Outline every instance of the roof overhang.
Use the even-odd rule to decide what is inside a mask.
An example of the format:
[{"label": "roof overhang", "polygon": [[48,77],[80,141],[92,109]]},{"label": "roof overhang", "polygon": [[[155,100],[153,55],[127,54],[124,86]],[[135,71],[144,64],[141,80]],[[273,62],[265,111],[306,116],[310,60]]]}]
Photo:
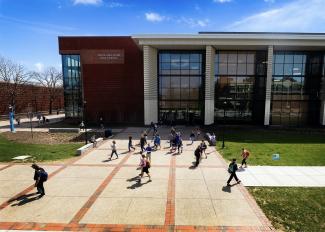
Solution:
[{"label": "roof overhang", "polygon": [[175,48],[182,49],[200,49],[205,48],[206,45],[211,45],[218,49],[227,49],[231,48],[236,49],[264,49],[271,45],[275,46],[275,50],[277,47],[307,48],[315,48],[325,50],[325,33],[201,33],[199,34],[145,34],[133,35],[132,37],[140,47],[147,45],[160,49],[171,49]]}]

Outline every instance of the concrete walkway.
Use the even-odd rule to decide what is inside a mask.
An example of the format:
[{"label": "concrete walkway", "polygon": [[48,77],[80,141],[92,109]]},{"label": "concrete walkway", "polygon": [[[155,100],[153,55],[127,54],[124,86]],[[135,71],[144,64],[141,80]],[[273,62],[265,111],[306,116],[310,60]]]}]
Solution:
[{"label": "concrete walkway", "polygon": [[306,167],[300,166],[250,166],[247,168],[240,168],[237,174],[241,181],[244,186],[263,186],[286,187],[325,187],[325,166],[310,166]]},{"label": "concrete walkway", "polygon": [[[22,118],[20,122],[20,126],[18,126],[15,120],[14,123],[15,127],[17,126],[17,128],[28,127],[30,126],[30,120],[27,118]],[[66,114],[62,114],[56,115],[58,114],[55,114],[51,115],[46,115],[45,117],[50,120],[50,121],[54,119],[56,120],[60,119],[64,119],[65,115]],[[10,123],[9,121],[9,117],[8,115],[8,120],[0,120],[0,128],[7,127],[9,127]],[[38,120],[35,115],[35,117],[32,120],[33,124],[37,125],[38,121]]]},{"label": "concrete walkway", "polygon": [[[36,195],[32,195],[35,191],[32,185],[33,170],[27,165],[0,165],[0,229],[43,230],[123,231],[127,230],[140,231],[272,231],[273,227],[243,185],[225,186],[228,175],[226,170],[227,165],[213,147],[207,148],[208,158],[203,160],[197,169],[193,167],[194,158],[193,151],[200,141],[188,146],[189,141],[184,141],[184,150],[182,154],[170,153],[167,141],[162,140],[162,149],[152,153],[151,183],[146,176],[140,182],[138,166],[140,157],[138,146],[136,153],[127,151],[128,136],[132,135],[136,144],[139,140],[139,136],[143,128],[127,128],[113,138],[116,142],[119,155],[119,159],[108,160],[112,139],[106,141],[94,150],[65,164],[47,165],[42,165],[49,173],[49,180],[45,182],[46,194],[43,198],[38,199]],[[159,132],[163,139],[167,138],[169,129],[163,127]],[[190,133],[190,127],[182,130],[185,140]]]}]

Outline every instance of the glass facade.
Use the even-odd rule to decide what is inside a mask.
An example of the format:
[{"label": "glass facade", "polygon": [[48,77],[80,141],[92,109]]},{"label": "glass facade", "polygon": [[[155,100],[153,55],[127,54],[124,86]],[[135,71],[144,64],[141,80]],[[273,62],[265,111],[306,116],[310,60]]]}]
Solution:
[{"label": "glass facade", "polygon": [[64,87],[64,91],[65,111],[66,117],[81,118],[82,116],[82,83],[81,78],[80,59],[80,55],[62,55],[63,78]]},{"label": "glass facade", "polygon": [[323,55],[318,53],[308,52],[275,51],[273,59],[272,99],[271,106],[271,125],[289,125],[296,126],[309,124],[310,125],[319,123],[319,114],[320,102],[319,98],[320,86],[320,82],[322,77]]},{"label": "glass facade", "polygon": [[215,59],[215,111],[214,113],[216,122],[223,120],[225,115],[227,123],[254,122],[258,123],[263,120],[264,112],[263,108],[265,103],[265,90],[266,68],[266,52],[262,51],[217,51]]},{"label": "glass facade", "polygon": [[176,123],[203,123],[204,114],[204,76],[205,70],[204,53],[200,51],[175,51],[171,52],[165,51],[160,51],[158,55],[159,71],[158,70],[159,88],[159,120],[165,123],[169,123],[172,121]]}]

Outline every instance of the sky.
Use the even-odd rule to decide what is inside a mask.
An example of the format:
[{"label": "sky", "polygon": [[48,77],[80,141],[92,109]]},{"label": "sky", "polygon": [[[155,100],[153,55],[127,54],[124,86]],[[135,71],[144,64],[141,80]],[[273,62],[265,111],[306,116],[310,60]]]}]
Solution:
[{"label": "sky", "polygon": [[46,68],[51,66],[61,69],[61,58],[58,52],[58,36],[88,36],[97,35],[104,36],[161,33],[170,33],[195,34],[201,31],[233,32],[238,31],[261,32],[325,32],[325,0],[0,0],[0,55],[23,65],[30,71],[42,71]]}]

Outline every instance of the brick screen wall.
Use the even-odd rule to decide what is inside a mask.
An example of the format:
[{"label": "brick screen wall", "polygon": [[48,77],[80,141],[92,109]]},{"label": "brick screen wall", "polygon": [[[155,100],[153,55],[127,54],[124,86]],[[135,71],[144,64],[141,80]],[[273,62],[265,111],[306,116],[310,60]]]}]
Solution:
[{"label": "brick screen wall", "polygon": [[[22,85],[18,87],[20,87],[22,91],[19,90],[20,94],[16,97],[16,106],[15,113],[23,113],[27,112],[28,106],[32,106],[34,112],[41,111],[49,111],[49,95],[47,89],[44,87],[32,85]],[[5,95],[5,91],[2,90],[5,88],[5,84],[0,82],[0,115],[4,115],[9,113],[8,111],[8,107],[10,103],[10,99]],[[64,109],[63,88],[60,95],[54,101],[52,105],[52,113],[56,113],[56,109]]]}]

